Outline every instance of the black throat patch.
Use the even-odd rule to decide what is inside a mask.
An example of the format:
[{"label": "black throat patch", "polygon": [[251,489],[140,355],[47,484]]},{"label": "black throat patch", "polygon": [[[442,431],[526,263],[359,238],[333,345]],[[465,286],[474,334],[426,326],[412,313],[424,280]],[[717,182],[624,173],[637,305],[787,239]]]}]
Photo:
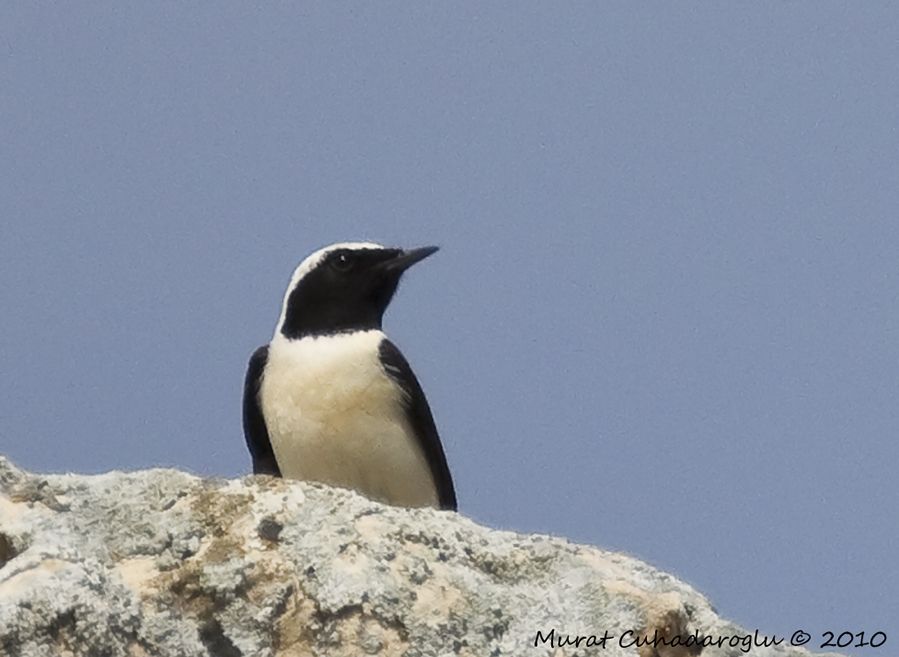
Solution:
[{"label": "black throat patch", "polygon": [[285,318],[280,330],[285,337],[292,339],[360,330],[380,329],[384,313],[398,286],[401,272],[389,270],[383,266],[402,252],[397,249],[338,249],[329,253],[314,267],[301,278],[288,296]]}]

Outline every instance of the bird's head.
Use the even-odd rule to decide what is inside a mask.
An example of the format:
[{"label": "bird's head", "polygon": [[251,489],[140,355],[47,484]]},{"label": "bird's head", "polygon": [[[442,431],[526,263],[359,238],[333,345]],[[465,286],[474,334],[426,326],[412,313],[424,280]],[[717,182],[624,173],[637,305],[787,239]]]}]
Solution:
[{"label": "bird's head", "polygon": [[431,246],[407,250],[387,247],[373,243],[355,242],[334,244],[316,251],[305,259],[295,270],[285,295],[276,334],[292,339],[355,330],[380,329],[384,313],[395,292],[403,272],[414,264],[437,251],[438,247]]}]

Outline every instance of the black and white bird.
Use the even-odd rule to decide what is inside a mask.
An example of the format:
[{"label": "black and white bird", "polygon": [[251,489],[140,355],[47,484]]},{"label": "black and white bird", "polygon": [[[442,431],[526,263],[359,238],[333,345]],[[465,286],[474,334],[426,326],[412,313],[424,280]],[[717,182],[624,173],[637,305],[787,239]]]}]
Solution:
[{"label": "black and white bird", "polygon": [[430,408],[418,380],[398,348],[382,333],[382,317],[406,269],[437,251],[437,246],[405,250],[364,242],[334,244],[312,253],[295,269],[283,301],[280,317],[272,341],[252,354],[245,382],[243,412],[244,434],[253,459],[253,472],[313,481],[356,490],[373,499],[400,506],[457,509],[454,487]]}]

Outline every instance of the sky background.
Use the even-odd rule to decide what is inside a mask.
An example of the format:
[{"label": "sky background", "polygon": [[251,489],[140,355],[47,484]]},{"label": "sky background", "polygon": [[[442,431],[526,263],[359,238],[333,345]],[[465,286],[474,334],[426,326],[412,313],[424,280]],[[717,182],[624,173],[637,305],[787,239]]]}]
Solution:
[{"label": "sky background", "polygon": [[367,239],[400,246],[441,245],[441,252],[409,272],[384,325],[416,369],[435,411],[464,514],[493,527],[560,535],[639,556],[706,592],[721,614],[765,633],[886,631],[890,640],[881,650],[843,650],[858,655],[894,655],[899,641],[899,441],[899,7],[879,2],[630,3],[265,3],[82,3],[0,4],[0,451],[30,470],[90,472],[169,465],[206,475],[237,476],[250,468],[240,425],[242,382],[248,355],[271,337],[290,272],[310,251],[334,241]]}]

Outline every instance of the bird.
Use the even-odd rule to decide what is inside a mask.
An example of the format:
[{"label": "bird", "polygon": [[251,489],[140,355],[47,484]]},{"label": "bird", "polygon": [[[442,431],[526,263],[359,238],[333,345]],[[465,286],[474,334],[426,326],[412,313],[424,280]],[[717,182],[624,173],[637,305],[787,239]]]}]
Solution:
[{"label": "bird", "polygon": [[271,342],[255,350],[250,359],[244,384],[243,427],[254,473],[311,481],[355,490],[372,499],[396,506],[457,510],[454,485],[430,407],[418,379],[403,354],[382,330],[383,316],[405,271],[438,250],[435,246],[407,249],[385,247],[373,242],[343,242],[321,248],[305,258],[293,272],[281,306],[281,311]]}]

